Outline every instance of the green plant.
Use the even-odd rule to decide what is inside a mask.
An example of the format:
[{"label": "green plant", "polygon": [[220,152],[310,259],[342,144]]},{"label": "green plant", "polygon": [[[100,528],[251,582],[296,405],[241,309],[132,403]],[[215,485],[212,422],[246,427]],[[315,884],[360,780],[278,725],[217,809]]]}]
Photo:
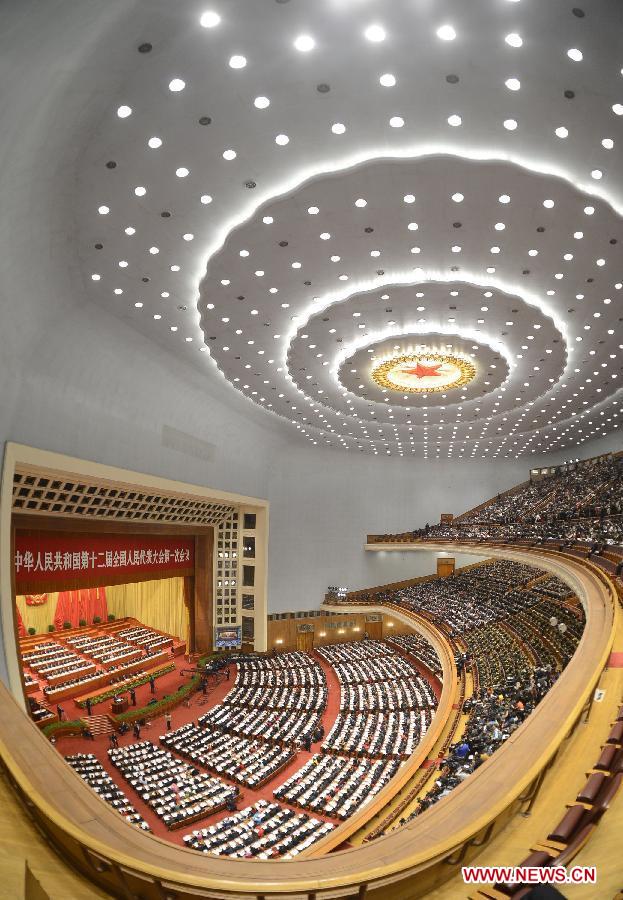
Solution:
[{"label": "green plant", "polygon": [[[119,694],[141,686],[149,682],[150,674],[145,674],[123,685],[115,685],[111,688],[90,698],[92,704],[103,702]],[[170,664],[152,673],[153,677],[157,678],[175,669],[175,664]],[[85,701],[75,701],[83,709],[86,705]]]},{"label": "green plant", "polygon": [[71,629],[71,623],[67,621],[63,622],[63,629],[64,629],[68,630]]},{"label": "green plant", "polygon": [[48,632],[54,632],[55,630],[55,625],[53,624],[49,624],[48,627]]},{"label": "green plant", "polygon": [[28,630],[28,634],[31,635],[35,635],[36,633],[36,629],[33,627],[29,627]]},{"label": "green plant", "polygon": [[[118,723],[126,721],[130,724],[139,719],[150,718],[155,718],[178,705],[199,688],[201,681],[201,674],[196,674],[185,684],[172,694],[167,696],[156,702],[141,708],[134,708],[118,715],[111,717]],[[209,656],[201,659],[197,662],[199,667],[204,666],[214,656]]]},{"label": "green plant", "polygon": [[113,614],[108,614],[107,618],[109,622],[111,622],[115,620],[115,615]]},{"label": "green plant", "polygon": [[67,734],[80,734],[84,726],[80,720],[71,720],[69,721],[52,723],[46,726],[41,730],[46,737],[58,737]]},{"label": "green plant", "polygon": [[87,623],[85,619],[80,619],[79,621],[79,625],[80,627],[84,627],[88,624]]},{"label": "green plant", "polygon": [[101,621],[101,617],[97,616],[96,615],[93,619],[93,624],[99,624]]}]

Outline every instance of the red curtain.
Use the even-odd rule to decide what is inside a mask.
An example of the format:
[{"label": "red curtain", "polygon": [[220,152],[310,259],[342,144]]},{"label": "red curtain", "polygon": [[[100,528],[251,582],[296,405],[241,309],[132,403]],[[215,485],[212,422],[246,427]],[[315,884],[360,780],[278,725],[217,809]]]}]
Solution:
[{"label": "red curtain", "polygon": [[62,630],[64,622],[69,622],[72,627],[77,627],[82,619],[90,626],[93,622],[93,618],[97,616],[104,623],[107,619],[107,604],[105,588],[100,587],[61,592],[58,596],[54,619],[55,630]]},{"label": "red curtain", "polygon": [[27,634],[19,608],[16,605],[16,610],[18,630],[18,637],[23,638],[27,636]]}]

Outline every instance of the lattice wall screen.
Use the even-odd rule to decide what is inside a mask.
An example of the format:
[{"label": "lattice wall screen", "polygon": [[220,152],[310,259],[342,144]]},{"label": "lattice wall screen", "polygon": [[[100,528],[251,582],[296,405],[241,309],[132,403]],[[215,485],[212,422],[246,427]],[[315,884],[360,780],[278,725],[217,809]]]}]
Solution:
[{"label": "lattice wall screen", "polygon": [[18,469],[14,474],[13,487],[13,511],[22,513],[49,514],[65,517],[85,517],[103,519],[143,521],[208,525],[216,525],[232,513],[233,507],[227,504],[174,495],[167,495],[162,492],[149,492],[85,478],[69,479],[48,474],[36,473]]},{"label": "lattice wall screen", "polygon": [[234,511],[218,525],[216,544],[215,591],[215,625],[233,625],[238,624],[240,615],[239,593],[240,577],[240,516],[238,512]]}]

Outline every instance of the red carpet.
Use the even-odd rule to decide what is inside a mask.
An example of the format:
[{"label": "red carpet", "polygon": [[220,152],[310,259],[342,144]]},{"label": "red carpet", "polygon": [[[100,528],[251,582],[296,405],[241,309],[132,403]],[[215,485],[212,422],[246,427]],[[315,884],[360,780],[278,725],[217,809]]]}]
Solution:
[{"label": "red carpet", "polygon": [[[223,817],[225,813],[221,811],[179,830],[169,831],[109,762],[107,753],[109,746],[108,737],[102,736],[93,741],[77,736],[68,736],[57,739],[56,746],[62,755],[72,755],[78,753],[93,753],[119,785],[156,835],[179,845],[183,845],[183,835],[194,829],[207,826]],[[172,728],[175,729],[189,722],[196,722],[198,718],[221,701],[233,686],[235,677],[235,666],[231,665],[231,680],[210,688],[206,698],[200,692],[192,696],[189,707],[182,705],[172,711]],[[312,746],[312,753],[300,750],[288,766],[257,791],[243,786],[238,808],[255,803],[259,799],[274,800],[272,791],[301,767],[321,745],[317,744]],[[320,658],[316,657],[325,672],[328,684],[328,704],[322,718],[325,734],[329,731],[339,711],[340,691],[338,680],[333,670]],[[155,697],[159,699],[171,692],[188,680],[188,676],[180,676],[179,669],[188,665],[182,656],[174,660],[178,669],[157,680]],[[167,730],[163,716],[152,720],[142,730],[141,739],[147,739],[158,745],[160,735]],[[67,719],[79,718],[84,713],[71,699],[62,703]],[[138,706],[144,706],[152,697],[148,683],[136,690]],[[134,744],[135,740],[131,732],[119,738],[119,746]],[[100,714],[110,712],[110,702],[94,707],[94,712]],[[336,822],[336,820],[316,813],[314,817]]]}]

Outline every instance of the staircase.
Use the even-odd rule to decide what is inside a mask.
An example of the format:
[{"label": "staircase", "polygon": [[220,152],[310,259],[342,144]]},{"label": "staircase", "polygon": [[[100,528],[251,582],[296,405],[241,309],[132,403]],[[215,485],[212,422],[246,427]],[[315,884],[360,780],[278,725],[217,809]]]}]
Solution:
[{"label": "staircase", "polygon": [[109,716],[105,715],[94,715],[81,717],[81,721],[86,728],[95,736],[111,734],[115,730]]}]

